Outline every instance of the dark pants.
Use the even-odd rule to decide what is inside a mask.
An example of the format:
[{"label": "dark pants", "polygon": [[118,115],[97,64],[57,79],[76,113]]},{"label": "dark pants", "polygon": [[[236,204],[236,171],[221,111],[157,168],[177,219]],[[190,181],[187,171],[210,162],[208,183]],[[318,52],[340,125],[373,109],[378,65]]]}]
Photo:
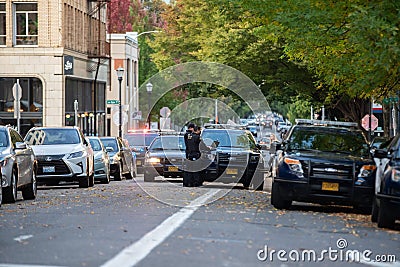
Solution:
[{"label": "dark pants", "polygon": [[201,186],[203,182],[201,179],[200,172],[196,170],[192,172],[190,171],[191,167],[190,166],[194,164],[194,161],[198,160],[200,157],[200,153],[194,152],[196,153],[189,153],[187,158],[186,165],[183,177],[183,186],[186,187],[192,187]]}]

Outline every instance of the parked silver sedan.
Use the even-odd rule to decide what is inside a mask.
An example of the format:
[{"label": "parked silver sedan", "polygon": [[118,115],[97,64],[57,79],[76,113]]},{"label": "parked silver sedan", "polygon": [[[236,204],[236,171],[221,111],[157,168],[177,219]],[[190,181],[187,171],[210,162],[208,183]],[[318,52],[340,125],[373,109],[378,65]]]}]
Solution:
[{"label": "parked silver sedan", "polygon": [[88,136],[86,138],[90,144],[94,153],[94,179],[102,182],[108,184],[110,181],[110,163],[109,156],[105,148],[99,138],[94,136]]},{"label": "parked silver sedan", "polygon": [[14,203],[17,199],[17,191],[22,190],[22,195],[25,200],[30,199],[35,199],[37,194],[36,169],[37,167],[34,153],[31,147],[27,145],[17,131],[8,126],[0,126],[0,161],[1,171],[2,195],[2,202],[7,203]]}]

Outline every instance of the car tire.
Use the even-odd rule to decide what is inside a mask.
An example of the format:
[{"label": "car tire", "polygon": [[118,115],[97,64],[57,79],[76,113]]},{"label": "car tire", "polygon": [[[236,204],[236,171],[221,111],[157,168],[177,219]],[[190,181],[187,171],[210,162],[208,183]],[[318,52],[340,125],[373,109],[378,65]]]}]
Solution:
[{"label": "car tire", "polygon": [[271,204],[277,209],[287,209],[291,207],[292,201],[289,199],[284,198],[283,194],[281,194],[281,186],[275,182],[272,183],[271,200]]},{"label": "car tire", "polygon": [[32,172],[32,176],[31,183],[22,189],[22,195],[24,200],[32,200],[36,198],[37,192],[37,187],[36,172],[34,169]]},{"label": "car tire", "polygon": [[391,228],[394,226],[395,222],[395,218],[391,212],[390,207],[390,203],[387,202],[383,200],[380,200],[380,204],[377,221],[379,229],[380,228]]},{"label": "car tire", "polygon": [[3,198],[3,202],[6,203],[15,203],[17,199],[17,182],[16,171],[14,168],[12,171],[10,185],[7,187],[2,188]]},{"label": "car tire", "polygon": [[88,188],[89,186],[90,180],[89,182],[90,178],[91,177],[87,176],[85,177],[80,179],[79,182],[79,188]]},{"label": "car tire", "polygon": [[114,181],[121,181],[122,179],[122,166],[119,162],[118,167],[118,168],[115,174],[114,175]]},{"label": "car tire", "polygon": [[95,183],[94,174],[91,174],[89,177],[89,187],[93,187]]},{"label": "car tire", "polygon": [[376,222],[378,221],[379,208],[377,204],[377,200],[375,196],[373,199],[372,205],[371,220],[371,221],[375,223]]},{"label": "car tire", "polygon": [[145,172],[144,175],[144,182],[154,182],[155,180],[155,176],[151,174],[149,174]]},{"label": "car tire", "polygon": [[260,191],[262,191],[264,188],[264,174],[262,172],[256,171],[253,176],[253,178],[251,182],[251,186],[253,190]]}]

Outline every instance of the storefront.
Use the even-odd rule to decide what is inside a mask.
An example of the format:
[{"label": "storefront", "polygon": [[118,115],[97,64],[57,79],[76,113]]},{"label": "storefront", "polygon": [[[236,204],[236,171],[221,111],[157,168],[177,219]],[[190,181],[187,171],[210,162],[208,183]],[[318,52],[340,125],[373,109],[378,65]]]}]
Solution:
[{"label": "storefront", "polygon": [[32,126],[42,126],[43,122],[43,85],[40,79],[33,77],[19,77],[21,78],[14,77],[10,78],[4,77],[0,77],[0,123],[4,125],[10,124],[11,125],[17,125],[17,120],[14,116],[14,105],[13,88],[18,81],[21,89],[20,112],[20,132],[23,137]]}]

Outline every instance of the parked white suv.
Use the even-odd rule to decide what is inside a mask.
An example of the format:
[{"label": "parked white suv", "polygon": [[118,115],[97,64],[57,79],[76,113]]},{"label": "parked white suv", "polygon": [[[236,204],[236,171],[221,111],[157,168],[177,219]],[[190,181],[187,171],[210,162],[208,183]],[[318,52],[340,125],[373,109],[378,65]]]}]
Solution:
[{"label": "parked white suv", "polygon": [[38,182],[42,182],[48,185],[56,185],[61,181],[79,181],[79,187],[85,188],[94,185],[94,161],[93,150],[78,127],[34,127],[25,135],[25,140],[33,149],[38,163],[37,174],[37,178]]}]

